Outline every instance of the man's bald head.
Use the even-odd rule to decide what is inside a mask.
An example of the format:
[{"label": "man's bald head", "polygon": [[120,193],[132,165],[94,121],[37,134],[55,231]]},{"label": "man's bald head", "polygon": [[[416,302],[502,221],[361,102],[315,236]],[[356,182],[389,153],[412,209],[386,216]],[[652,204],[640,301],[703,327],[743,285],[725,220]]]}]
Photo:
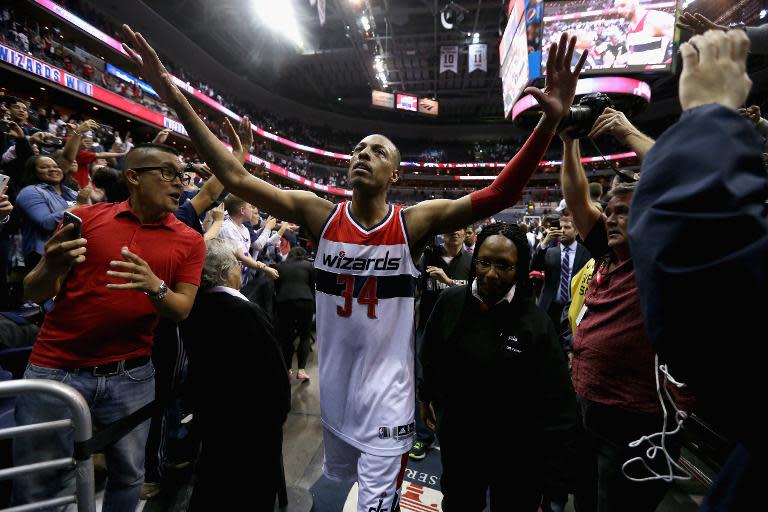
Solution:
[{"label": "man's bald head", "polygon": [[352,152],[348,169],[349,185],[356,190],[363,190],[367,193],[385,193],[391,184],[399,180],[400,152],[393,142],[385,136],[380,134],[373,134],[364,138],[356,144]]},{"label": "man's bald head", "polygon": [[361,142],[365,142],[367,144],[373,144],[377,143],[386,146],[391,153],[390,161],[392,161],[395,169],[399,168],[401,161],[401,155],[399,150],[395,144],[387,136],[380,134],[373,134],[364,138]]},{"label": "man's bald head", "polygon": [[165,157],[172,156],[177,162],[180,154],[174,147],[161,144],[149,143],[144,143],[133,148],[126,156],[124,163],[124,169],[128,169],[152,165],[156,165],[158,156]]}]

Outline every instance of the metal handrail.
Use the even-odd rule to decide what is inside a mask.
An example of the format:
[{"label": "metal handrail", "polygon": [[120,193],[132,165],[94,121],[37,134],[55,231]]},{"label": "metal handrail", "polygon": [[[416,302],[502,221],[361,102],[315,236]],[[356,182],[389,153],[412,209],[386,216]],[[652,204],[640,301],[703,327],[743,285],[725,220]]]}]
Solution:
[{"label": "metal handrail", "polygon": [[[0,397],[16,396],[34,393],[48,394],[62,400],[72,411],[72,420],[58,420],[30,425],[12,427],[0,430],[0,439],[23,436],[72,427],[75,443],[83,443],[92,438],[92,425],[90,412],[87,402],[76,390],[69,386],[55,381],[43,379],[20,379],[0,382]],[[59,497],[5,509],[0,512],[19,512],[37,510],[51,506],[77,503],[78,512],[95,512],[95,488],[93,464],[91,456],[81,461],[72,457],[8,468],[0,471],[0,479],[63,467],[75,467],[76,495]]]}]

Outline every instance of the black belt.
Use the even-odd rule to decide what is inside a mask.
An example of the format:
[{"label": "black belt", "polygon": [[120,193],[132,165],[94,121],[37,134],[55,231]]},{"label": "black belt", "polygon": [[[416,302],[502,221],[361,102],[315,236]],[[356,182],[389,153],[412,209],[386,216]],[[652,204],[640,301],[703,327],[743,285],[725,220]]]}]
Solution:
[{"label": "black belt", "polygon": [[81,368],[77,371],[91,373],[95,376],[112,376],[117,375],[123,372],[143,366],[151,360],[150,356],[143,356],[125,360],[115,361],[96,366]]}]

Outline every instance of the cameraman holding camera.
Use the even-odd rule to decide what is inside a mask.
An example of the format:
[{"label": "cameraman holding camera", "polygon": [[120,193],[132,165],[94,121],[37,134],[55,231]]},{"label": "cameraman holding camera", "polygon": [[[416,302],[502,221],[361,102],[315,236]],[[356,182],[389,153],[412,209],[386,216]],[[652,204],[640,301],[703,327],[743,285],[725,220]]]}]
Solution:
[{"label": "cameraman holding camera", "polygon": [[[670,485],[662,481],[635,483],[623,474],[622,465],[631,458],[643,455],[643,448],[629,448],[629,443],[645,434],[657,431],[664,421],[655,386],[655,356],[646,334],[627,231],[628,222],[635,185],[632,177],[620,176],[621,182],[608,193],[608,204],[603,215],[592,201],[587,179],[580,161],[579,140],[572,138],[571,133],[583,134],[589,129],[579,125],[560,134],[564,146],[561,185],[564,196],[584,245],[596,259],[594,276],[589,283],[584,303],[576,320],[573,341],[572,377],[579,404],[582,428],[588,438],[581,484],[576,494],[579,507],[588,510],[632,512],[654,512]],[[605,109],[592,126],[591,134],[610,133],[634,149],[641,160],[653,142],[631,125],[623,115],[612,109]],[[668,449],[675,457],[680,452],[677,439],[668,438]],[[677,400],[683,410],[690,410],[691,401]],[[646,461],[659,472],[659,460]],[[639,476],[632,465],[627,471],[635,477]]]}]

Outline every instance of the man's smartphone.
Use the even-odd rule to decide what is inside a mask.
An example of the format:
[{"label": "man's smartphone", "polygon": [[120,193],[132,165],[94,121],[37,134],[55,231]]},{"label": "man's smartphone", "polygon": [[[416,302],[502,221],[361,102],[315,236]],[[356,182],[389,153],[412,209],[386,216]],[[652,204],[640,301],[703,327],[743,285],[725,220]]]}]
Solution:
[{"label": "man's smartphone", "polygon": [[69,212],[64,212],[62,224],[62,228],[69,224],[74,224],[75,226],[73,234],[72,239],[73,240],[81,238],[81,230],[82,220],[75,215]]},{"label": "man's smartphone", "polygon": [[558,219],[553,219],[550,223],[550,228],[555,229],[560,229],[560,220]]},{"label": "man's smartphone", "polygon": [[5,194],[6,190],[7,190],[10,179],[10,177],[6,175],[2,174],[0,174],[0,195],[1,195]]}]

